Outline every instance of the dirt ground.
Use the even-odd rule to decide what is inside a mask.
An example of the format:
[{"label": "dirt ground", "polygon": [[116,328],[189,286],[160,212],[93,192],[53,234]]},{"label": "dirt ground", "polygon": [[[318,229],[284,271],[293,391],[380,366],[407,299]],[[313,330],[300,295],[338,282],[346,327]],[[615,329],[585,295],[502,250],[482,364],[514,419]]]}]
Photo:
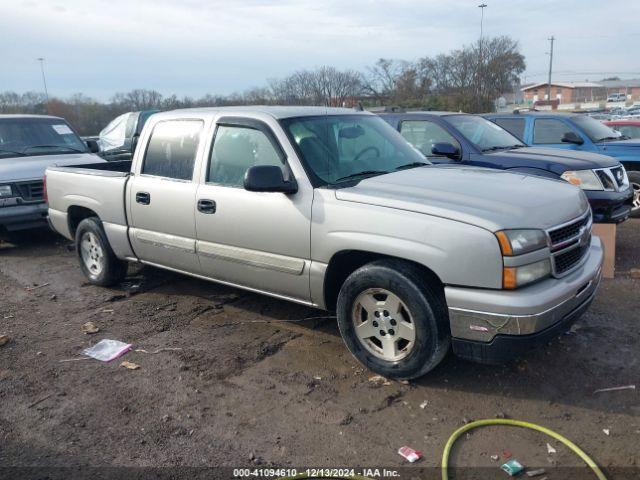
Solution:
[{"label": "dirt ground", "polygon": [[[12,337],[0,350],[0,478],[17,478],[28,472],[7,467],[87,467],[299,467],[372,467],[397,469],[408,465],[396,451],[405,444],[423,452],[424,458],[410,469],[399,470],[400,478],[433,478],[448,435],[469,420],[501,416],[535,422],[558,431],[582,447],[613,478],[639,478],[640,408],[637,389],[594,394],[596,389],[640,383],[639,280],[630,278],[629,269],[640,267],[640,220],[632,220],[619,227],[616,279],[604,281],[591,308],[570,332],[524,359],[505,366],[482,366],[449,356],[432,374],[412,383],[376,384],[344,347],[333,319],[324,317],[323,312],[151,268],[132,267],[127,282],[114,290],[87,285],[67,241],[52,234],[32,235],[19,245],[0,248],[0,333]],[[452,453],[451,464],[485,478],[507,478],[498,467],[510,453],[527,466],[547,468],[549,479],[569,477],[553,466],[579,466],[583,463],[558,442],[537,433],[518,429],[489,427],[462,437]],[[121,359],[107,364],[81,358],[81,350],[104,338],[122,340],[150,353],[131,351],[123,358],[141,366],[137,371],[120,367]],[[92,320],[101,330],[93,336],[82,333],[81,325]],[[232,471],[212,470],[206,478],[233,476]],[[596,478],[583,470],[576,478]],[[558,450],[549,455],[547,442]]]}]

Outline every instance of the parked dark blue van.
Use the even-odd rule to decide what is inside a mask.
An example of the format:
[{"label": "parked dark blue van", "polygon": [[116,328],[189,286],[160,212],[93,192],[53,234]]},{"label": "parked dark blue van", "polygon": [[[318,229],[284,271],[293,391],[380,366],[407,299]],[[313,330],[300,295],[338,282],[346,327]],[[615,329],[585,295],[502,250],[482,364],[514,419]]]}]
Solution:
[{"label": "parked dark blue van", "polygon": [[618,161],[610,157],[591,152],[564,151],[551,148],[531,148],[502,128],[481,116],[448,112],[380,113],[382,118],[395,128],[433,163],[451,163],[509,170],[567,181],[582,188],[590,201],[595,223],[620,223],[630,216],[633,193],[624,168]]}]

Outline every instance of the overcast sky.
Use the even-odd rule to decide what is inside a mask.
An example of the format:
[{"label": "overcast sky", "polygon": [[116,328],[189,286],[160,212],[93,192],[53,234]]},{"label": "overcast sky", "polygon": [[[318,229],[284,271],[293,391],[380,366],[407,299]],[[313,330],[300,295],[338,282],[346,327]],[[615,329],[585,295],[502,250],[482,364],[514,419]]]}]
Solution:
[{"label": "overcast sky", "polygon": [[[117,92],[140,88],[155,89],[164,94],[199,96],[206,93],[228,94],[264,84],[268,78],[282,77],[298,69],[326,65],[363,70],[379,57],[412,59],[446,52],[477,40],[480,32],[480,1],[456,0],[280,0],[172,0],[0,0],[0,91],[43,90],[37,57],[45,57],[49,95],[66,96],[78,91],[105,101]],[[555,34],[554,80],[596,80],[605,76],[640,77],[640,0],[483,0],[485,4],[484,36],[509,35],[520,42],[527,65],[524,81],[544,81],[548,65],[548,37]]]}]

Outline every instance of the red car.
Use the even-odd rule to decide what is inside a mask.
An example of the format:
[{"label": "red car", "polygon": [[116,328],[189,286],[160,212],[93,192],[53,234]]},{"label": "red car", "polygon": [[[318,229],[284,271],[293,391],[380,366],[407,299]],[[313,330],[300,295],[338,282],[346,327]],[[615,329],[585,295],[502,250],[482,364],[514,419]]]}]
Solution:
[{"label": "red car", "polygon": [[611,120],[609,121],[604,121],[603,123],[608,126],[620,132],[624,135],[633,139],[640,138],[640,120]]}]

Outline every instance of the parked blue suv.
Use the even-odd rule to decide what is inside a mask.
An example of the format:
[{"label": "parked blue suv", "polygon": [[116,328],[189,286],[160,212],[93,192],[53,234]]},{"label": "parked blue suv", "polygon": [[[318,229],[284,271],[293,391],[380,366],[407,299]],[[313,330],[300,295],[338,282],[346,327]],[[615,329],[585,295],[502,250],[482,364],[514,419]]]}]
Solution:
[{"label": "parked blue suv", "polygon": [[547,147],[599,153],[613,157],[624,165],[630,182],[634,190],[634,195],[632,211],[632,216],[640,216],[640,141],[629,139],[597,120],[582,114],[533,111],[516,111],[512,114],[487,114],[486,117],[507,130],[519,139],[528,145],[539,147]]},{"label": "parked blue suv", "polygon": [[594,221],[600,223],[619,223],[627,219],[630,214],[633,195],[625,170],[619,162],[611,157],[589,152],[565,151],[549,148],[530,148],[503,128],[480,116],[447,112],[394,112],[378,114],[388,123],[398,131],[433,163],[445,163],[494,168],[536,175],[558,180],[564,180],[581,187],[588,198],[592,207]]}]

